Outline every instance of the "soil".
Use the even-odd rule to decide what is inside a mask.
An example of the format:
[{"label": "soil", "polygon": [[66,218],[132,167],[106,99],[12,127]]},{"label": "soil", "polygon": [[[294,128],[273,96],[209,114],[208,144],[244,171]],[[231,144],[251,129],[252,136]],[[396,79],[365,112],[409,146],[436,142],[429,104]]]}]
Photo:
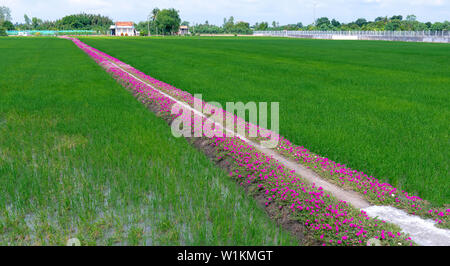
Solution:
[{"label": "soil", "polygon": [[[258,203],[261,208],[264,209],[268,216],[284,229],[289,232],[299,241],[299,245],[318,246],[323,243],[313,238],[308,232],[305,226],[297,221],[292,219],[288,209],[283,208],[281,209],[274,204],[264,205],[267,201],[265,194],[262,190],[255,189],[255,186],[253,186],[244,182],[242,185],[236,183],[237,186],[243,187],[247,194],[253,197]],[[223,169],[227,173],[233,169],[233,165],[224,159],[217,159],[217,151],[214,145],[206,138],[187,138],[188,142],[193,146],[202,152],[219,167]]]}]

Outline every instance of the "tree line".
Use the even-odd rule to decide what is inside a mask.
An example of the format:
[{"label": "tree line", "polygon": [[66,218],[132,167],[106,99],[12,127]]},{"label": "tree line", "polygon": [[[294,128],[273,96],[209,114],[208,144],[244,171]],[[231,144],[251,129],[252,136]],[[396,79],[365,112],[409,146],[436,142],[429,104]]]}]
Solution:
[{"label": "tree line", "polygon": [[[273,31],[288,30],[308,30],[331,31],[433,31],[448,31],[450,28],[450,21],[438,22],[419,22],[415,15],[409,15],[404,18],[400,15],[378,17],[373,21],[369,21],[364,18],[359,18],[351,23],[342,23],[335,19],[330,20],[327,16],[316,19],[314,23],[305,26],[301,23],[281,25],[275,21],[269,24],[268,22],[258,22],[253,25],[247,22],[241,21],[235,21],[234,17],[224,18],[223,23],[221,26],[211,24],[207,21],[191,25],[186,21],[181,22],[179,11],[172,8],[164,9],[154,8],[150,13],[146,21],[142,21],[134,25],[136,30],[140,31],[141,35],[172,35],[178,32],[180,25],[190,26],[190,33],[195,34],[252,34],[253,31],[262,31],[269,30]],[[102,33],[106,33],[113,22],[109,17],[98,14],[87,14],[83,13],[79,14],[69,15],[54,21],[43,20],[36,17],[31,17],[24,15],[24,23],[17,23],[13,24],[11,20],[11,11],[8,7],[0,6],[0,35],[6,35],[6,30],[93,30]]]},{"label": "tree line", "polygon": [[45,20],[35,17],[29,17],[26,13],[24,16],[24,23],[17,23],[13,24],[11,21],[11,12],[9,8],[0,6],[0,32],[8,30],[19,30],[17,31],[31,30],[92,30],[105,33],[114,22],[109,17],[98,14],[87,14],[83,13],[79,14],[69,15],[55,21]]},{"label": "tree line", "polygon": [[[11,10],[7,7],[0,6],[0,31],[6,36],[5,30],[18,30],[20,31],[29,30],[93,30],[102,33],[107,33],[113,22],[111,18],[97,14],[87,14],[83,13],[79,14],[69,15],[55,21],[45,20],[35,17],[29,17],[26,13],[24,16],[24,23],[17,23],[13,24],[11,21]],[[159,10],[161,9],[155,7],[150,14],[147,21],[137,23],[134,27],[144,35],[147,35],[149,31],[153,34],[158,34],[169,35],[174,34],[178,31],[181,21],[178,11],[172,8]]]},{"label": "tree line", "polygon": [[181,21],[178,11],[173,8],[165,9],[160,10],[159,8],[154,8],[148,16],[147,21],[142,21],[136,24],[135,25],[136,30],[140,32],[141,35],[146,36],[150,34],[153,35],[172,35],[178,32],[180,25],[184,25]]},{"label": "tree line", "polygon": [[[279,22],[274,21],[270,24],[267,22],[257,22],[246,30],[253,31],[277,31],[288,30],[293,31],[298,30],[309,31],[313,30],[322,31],[450,31],[450,22],[448,21],[430,23],[432,22],[418,22],[416,15],[409,15],[405,18],[401,15],[395,15],[391,17],[378,17],[373,21],[369,21],[364,18],[359,18],[351,23],[342,23],[335,19],[330,19],[326,17],[317,18],[314,23],[305,26],[300,22],[294,24],[280,25]],[[223,33],[230,32],[225,26],[219,27],[207,23],[199,25],[201,32],[203,33]]]},{"label": "tree line", "polygon": [[450,28],[450,22],[448,21],[431,23],[432,22],[418,22],[416,15],[409,15],[404,19],[402,15],[395,15],[391,17],[383,16],[385,17],[378,17],[373,21],[369,21],[364,18],[359,18],[351,23],[342,23],[334,19],[331,20],[326,17],[322,17],[317,19],[314,24],[304,27],[304,30],[341,31],[397,31],[448,31]]},{"label": "tree line", "polygon": [[[373,21],[369,21],[364,18],[359,18],[351,23],[342,23],[335,19],[330,19],[326,17],[317,18],[314,23],[308,25],[304,25],[300,22],[293,24],[280,25],[279,22],[273,21],[272,23],[264,22],[258,22],[251,26],[248,22],[239,21],[237,23],[232,15],[229,19],[225,18],[223,24],[219,26],[211,24],[207,21],[203,23],[191,25],[190,30],[191,34],[252,34],[253,31],[263,31],[302,30],[306,31],[310,30],[327,31],[446,31],[450,30],[450,21],[438,22],[419,22],[415,15],[408,15],[404,19],[402,15],[395,15],[390,17],[386,16],[382,17],[378,17]],[[156,30],[158,22],[153,19],[150,23],[150,34],[162,34]],[[139,22],[140,29],[146,36],[148,32],[145,27],[148,22]],[[185,21],[180,24],[190,26],[189,22]]]}]

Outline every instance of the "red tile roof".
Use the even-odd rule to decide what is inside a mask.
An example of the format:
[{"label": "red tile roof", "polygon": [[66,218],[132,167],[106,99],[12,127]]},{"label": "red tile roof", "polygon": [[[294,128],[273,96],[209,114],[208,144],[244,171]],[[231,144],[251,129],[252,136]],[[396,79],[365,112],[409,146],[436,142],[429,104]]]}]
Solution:
[{"label": "red tile roof", "polygon": [[116,22],[115,25],[118,26],[133,26],[133,22]]}]

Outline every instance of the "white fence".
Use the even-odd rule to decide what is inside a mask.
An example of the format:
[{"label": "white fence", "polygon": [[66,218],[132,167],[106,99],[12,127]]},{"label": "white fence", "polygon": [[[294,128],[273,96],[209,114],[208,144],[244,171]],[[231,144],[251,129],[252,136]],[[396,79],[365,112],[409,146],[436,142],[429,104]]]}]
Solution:
[{"label": "white fence", "polygon": [[375,36],[398,37],[450,37],[450,31],[254,31],[254,35],[273,36],[293,36],[316,35],[335,35],[358,36]]},{"label": "white fence", "polygon": [[337,39],[344,40],[342,39],[355,40],[387,40],[406,41],[429,42],[450,42],[450,31],[254,31],[253,35],[256,36],[290,37],[303,38],[328,39]]}]

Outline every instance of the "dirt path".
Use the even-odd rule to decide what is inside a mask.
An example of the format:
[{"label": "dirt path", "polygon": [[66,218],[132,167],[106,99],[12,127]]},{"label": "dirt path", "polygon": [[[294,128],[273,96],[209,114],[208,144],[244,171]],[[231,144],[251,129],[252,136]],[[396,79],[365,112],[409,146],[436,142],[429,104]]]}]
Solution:
[{"label": "dirt path", "polygon": [[318,185],[333,195],[336,199],[345,201],[353,206],[358,209],[365,208],[372,205],[367,201],[358,193],[354,191],[350,190],[346,190],[340,187],[325,180],[313,171],[291,160],[287,159],[271,149],[266,148],[249,140],[247,142],[265,154],[270,156],[279,162],[285,165],[287,169],[293,170],[300,176],[308,181],[309,183]]}]

